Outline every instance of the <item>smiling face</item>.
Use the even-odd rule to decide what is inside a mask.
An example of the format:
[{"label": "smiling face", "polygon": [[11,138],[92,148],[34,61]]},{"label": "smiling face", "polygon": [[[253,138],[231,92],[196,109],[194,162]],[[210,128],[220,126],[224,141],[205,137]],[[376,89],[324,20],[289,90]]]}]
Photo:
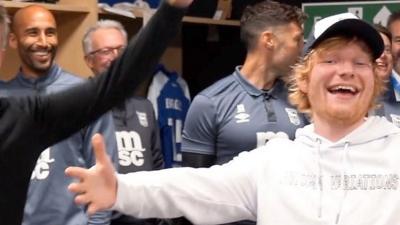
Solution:
[{"label": "smiling face", "polygon": [[58,44],[56,26],[56,22],[52,14],[46,9],[39,6],[29,6],[18,11],[14,17],[12,26],[13,30],[10,36],[10,46],[17,49],[22,63],[21,67],[25,75],[35,77],[45,74],[51,67],[55,57]]},{"label": "smiling face", "polygon": [[311,114],[316,126],[319,124],[333,124],[340,123],[347,126],[355,126],[362,123],[363,119],[367,113],[374,97],[374,88],[375,76],[373,72],[374,68],[371,55],[366,49],[368,49],[364,43],[356,40],[350,41],[342,41],[328,47],[323,51],[316,53],[312,56],[314,63],[307,79],[299,83],[300,90],[307,95],[311,108]]},{"label": "smiling face", "polygon": [[86,56],[85,60],[87,64],[96,76],[97,75],[107,70],[111,64],[120,54],[127,44],[126,38],[124,36],[118,29],[112,28],[99,28],[91,34],[92,46],[93,51]]},{"label": "smiling face", "polygon": [[377,75],[381,76],[382,79],[387,80],[389,77],[392,71],[393,67],[393,58],[391,50],[392,46],[391,45],[391,40],[388,39],[390,38],[380,32],[380,34],[384,43],[384,51],[380,57],[376,60],[377,64],[377,69],[376,67],[377,73]]}]

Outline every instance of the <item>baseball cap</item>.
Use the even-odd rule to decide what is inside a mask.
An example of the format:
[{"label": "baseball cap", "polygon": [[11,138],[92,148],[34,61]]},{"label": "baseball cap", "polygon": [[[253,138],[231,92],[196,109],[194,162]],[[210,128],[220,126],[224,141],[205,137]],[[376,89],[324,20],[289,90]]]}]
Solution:
[{"label": "baseball cap", "polygon": [[324,18],[316,22],[314,26],[307,39],[304,49],[304,53],[306,54],[313,49],[317,47],[320,43],[329,38],[337,36],[354,37],[364,41],[371,50],[373,55],[374,59],[376,59],[380,57],[384,49],[384,44],[382,39],[378,32],[374,27],[359,18],[351,13],[342,13]]}]

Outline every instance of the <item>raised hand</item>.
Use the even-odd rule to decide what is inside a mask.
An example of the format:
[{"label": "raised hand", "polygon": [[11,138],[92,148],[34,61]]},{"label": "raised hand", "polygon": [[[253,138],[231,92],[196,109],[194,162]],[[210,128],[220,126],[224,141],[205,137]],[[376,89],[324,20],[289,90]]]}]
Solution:
[{"label": "raised hand", "polygon": [[75,198],[75,203],[88,206],[87,213],[91,215],[98,211],[111,208],[116,201],[117,183],[115,174],[115,170],[112,163],[105,150],[105,146],[103,138],[100,134],[95,134],[92,139],[96,160],[96,165],[88,169],[77,167],[68,167],[65,171],[66,175],[77,178],[80,181],[77,183],[73,183],[68,186],[68,190],[77,194]]},{"label": "raised hand", "polygon": [[185,8],[189,6],[193,1],[194,0],[167,0],[168,3],[173,6],[181,8]]}]

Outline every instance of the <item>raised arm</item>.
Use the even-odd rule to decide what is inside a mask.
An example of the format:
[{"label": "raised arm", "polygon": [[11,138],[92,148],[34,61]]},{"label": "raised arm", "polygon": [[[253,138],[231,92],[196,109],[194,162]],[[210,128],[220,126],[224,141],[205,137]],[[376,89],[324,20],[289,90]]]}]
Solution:
[{"label": "raised arm", "polygon": [[2,98],[0,104],[1,126],[3,132],[0,133],[0,151],[1,155],[0,176],[5,181],[0,187],[0,224],[21,224],[23,213],[31,173],[41,152],[51,145],[67,137],[93,121],[117,104],[131,96],[142,82],[150,78],[158,62],[168,43],[176,34],[185,10],[178,7],[187,7],[193,0],[170,0],[166,3],[163,3],[150,21],[130,43],[120,58],[116,60],[107,72],[77,87],[53,95],[31,96],[16,98]]},{"label": "raised arm", "polygon": [[47,144],[60,140],[85,125],[94,120],[117,104],[121,103],[125,99],[133,95],[138,86],[148,79],[151,79],[153,72],[169,42],[176,34],[180,26],[180,22],[184,13],[184,7],[188,6],[192,0],[168,0],[167,3],[163,3],[149,22],[132,41],[131,40],[123,54],[115,61],[105,73],[90,80],[82,85],[56,95],[44,96],[32,100],[33,103],[28,105],[36,108],[27,108],[27,112],[34,112],[36,123],[45,124],[46,129],[43,129],[43,133],[38,135],[46,136]]}]

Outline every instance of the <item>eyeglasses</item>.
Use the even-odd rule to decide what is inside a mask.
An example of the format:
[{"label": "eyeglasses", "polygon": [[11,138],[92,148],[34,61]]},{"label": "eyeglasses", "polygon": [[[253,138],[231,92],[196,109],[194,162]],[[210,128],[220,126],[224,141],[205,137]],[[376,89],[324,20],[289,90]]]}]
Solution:
[{"label": "eyeglasses", "polygon": [[118,55],[122,53],[126,47],[127,46],[116,46],[118,47],[113,47],[101,48],[93,51],[88,54],[89,55],[97,55],[101,57],[108,57],[114,55],[114,54]]}]

